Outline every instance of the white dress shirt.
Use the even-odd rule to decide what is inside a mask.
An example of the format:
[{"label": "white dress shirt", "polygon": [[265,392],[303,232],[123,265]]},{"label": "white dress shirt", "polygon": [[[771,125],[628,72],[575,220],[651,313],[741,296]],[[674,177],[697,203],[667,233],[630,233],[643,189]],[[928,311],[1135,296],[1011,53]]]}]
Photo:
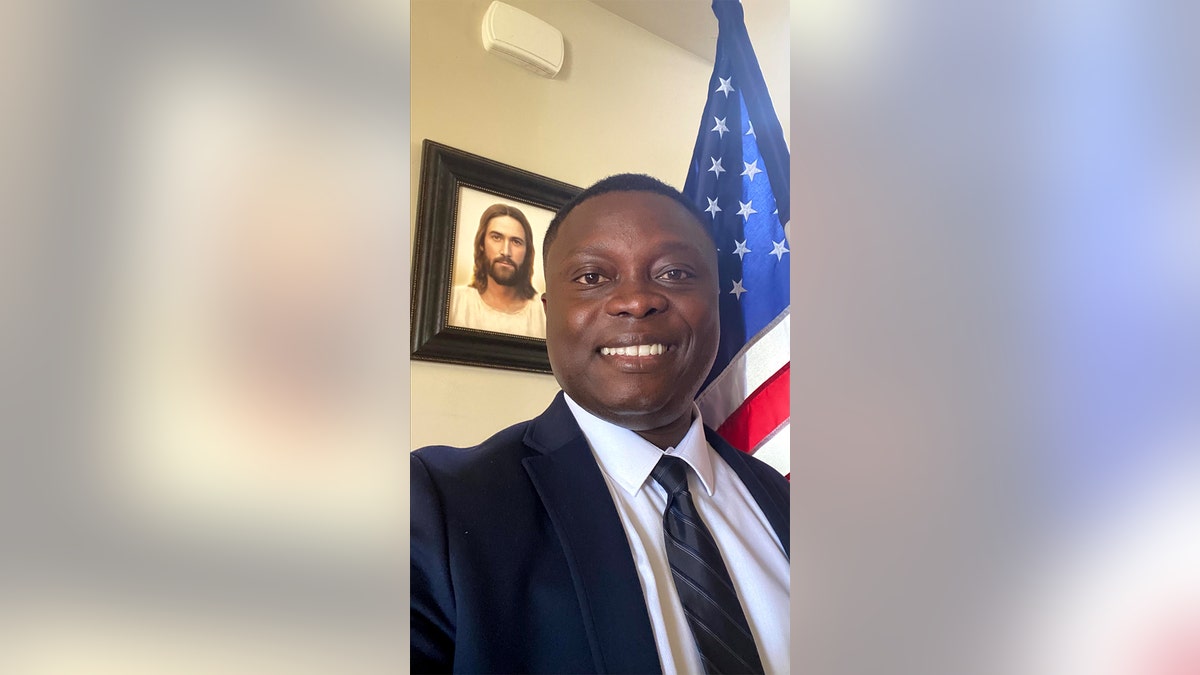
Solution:
[{"label": "white dress shirt", "polygon": [[[789,567],[785,553],[768,520],[739,478],[706,441],[699,410],[695,408],[692,426],[678,445],[665,452],[682,459],[690,466],[689,485],[695,507],[719,546],[767,673],[789,672]],[[649,475],[664,452],[632,431],[595,417],[567,396],[566,401],[583,432],[600,467],[627,537],[647,605],[653,633],[664,673],[703,673],[699,654],[675,588],[666,553],[663,522],[668,493]]]}]

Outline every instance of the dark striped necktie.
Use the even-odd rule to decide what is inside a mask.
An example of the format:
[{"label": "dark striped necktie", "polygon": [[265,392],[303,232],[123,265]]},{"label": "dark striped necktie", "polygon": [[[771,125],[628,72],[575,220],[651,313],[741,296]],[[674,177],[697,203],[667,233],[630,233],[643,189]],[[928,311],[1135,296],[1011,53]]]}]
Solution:
[{"label": "dark striped necktie", "polygon": [[676,589],[706,672],[710,674],[725,673],[747,674],[764,672],[755,643],[728,572],[715,541],[701,520],[688,490],[688,467],[684,461],[676,457],[664,455],[650,475],[669,493],[664,522],[667,557]]}]

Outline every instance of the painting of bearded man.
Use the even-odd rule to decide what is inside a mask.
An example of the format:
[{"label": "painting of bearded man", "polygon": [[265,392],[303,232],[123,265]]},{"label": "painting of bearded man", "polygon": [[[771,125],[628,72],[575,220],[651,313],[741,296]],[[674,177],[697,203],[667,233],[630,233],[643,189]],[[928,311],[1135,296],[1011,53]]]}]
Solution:
[{"label": "painting of bearded man", "polygon": [[545,339],[545,315],[539,292],[534,283],[536,252],[535,234],[528,218],[522,209],[508,203],[493,203],[482,211],[472,241],[472,268],[469,283],[455,285],[452,291],[449,313],[449,325]]}]

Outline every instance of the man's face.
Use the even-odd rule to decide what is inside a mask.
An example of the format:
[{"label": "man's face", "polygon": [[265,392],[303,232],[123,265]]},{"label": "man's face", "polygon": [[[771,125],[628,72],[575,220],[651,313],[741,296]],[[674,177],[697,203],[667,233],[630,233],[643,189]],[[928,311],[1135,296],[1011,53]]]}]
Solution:
[{"label": "man's face", "polygon": [[521,223],[511,216],[496,216],[488,222],[483,241],[484,254],[486,258],[489,277],[502,285],[510,286],[519,283],[518,273],[526,259],[526,247],[525,230]]},{"label": "man's face", "polygon": [[689,415],[693,398],[715,359],[719,336],[717,264],[711,241],[687,209],[668,197],[648,192],[609,192],[584,201],[569,213],[548,253],[546,307],[548,352],[553,371],[564,391],[586,409],[601,418],[636,431],[656,429]]}]

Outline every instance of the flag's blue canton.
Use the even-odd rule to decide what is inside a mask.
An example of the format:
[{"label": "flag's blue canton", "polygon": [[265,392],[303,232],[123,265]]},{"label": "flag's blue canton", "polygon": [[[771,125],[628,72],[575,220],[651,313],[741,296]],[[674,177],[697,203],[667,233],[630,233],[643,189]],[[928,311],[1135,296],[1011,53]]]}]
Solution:
[{"label": "flag's blue canton", "polygon": [[718,248],[720,284],[721,340],[716,361],[708,379],[721,372],[749,339],[761,332],[790,305],[789,280],[790,249],[782,226],[789,221],[788,178],[788,152],[745,28],[740,3],[727,0],[714,0],[713,7],[720,24],[717,52],[706,105],[683,193],[704,211]]}]

